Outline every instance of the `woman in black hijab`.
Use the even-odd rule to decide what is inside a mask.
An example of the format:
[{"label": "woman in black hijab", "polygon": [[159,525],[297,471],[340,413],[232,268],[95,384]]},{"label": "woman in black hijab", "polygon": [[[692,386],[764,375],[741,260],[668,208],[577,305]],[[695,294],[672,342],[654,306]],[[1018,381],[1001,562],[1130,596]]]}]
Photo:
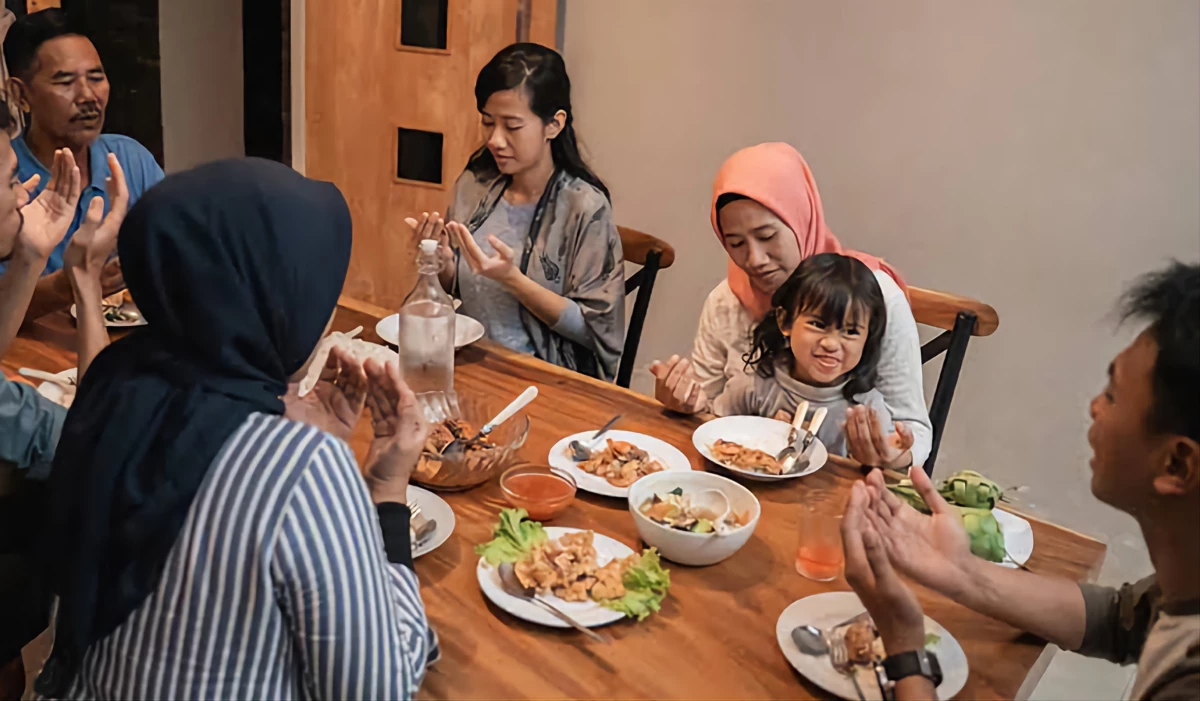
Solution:
[{"label": "woman in black hijab", "polygon": [[52,522],[47,534],[48,571],[60,598],[54,651],[38,681],[38,693],[69,698],[411,698],[436,651],[411,566],[405,488],[425,435],[424,422],[394,363],[362,367],[334,352],[323,374],[329,405],[354,419],[370,400],[376,436],[366,468],[368,488],[345,441],[313,426],[287,420],[283,400],[289,379],[302,376],[337,304],[351,253],[351,222],[346,204],[334,185],[306,179],[278,163],[251,159],[219,162],[169,177],[139,200],[122,225],[118,246],[127,285],[149,324],[100,353],[85,378],[66,421],[51,478]]}]

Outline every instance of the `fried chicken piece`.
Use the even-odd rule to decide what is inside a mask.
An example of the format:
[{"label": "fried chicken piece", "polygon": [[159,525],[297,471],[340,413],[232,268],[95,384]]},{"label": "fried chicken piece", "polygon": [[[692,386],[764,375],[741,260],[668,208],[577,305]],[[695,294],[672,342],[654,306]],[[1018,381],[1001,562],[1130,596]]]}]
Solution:
[{"label": "fried chicken piece", "polygon": [[628,442],[608,439],[605,448],[597,452],[588,460],[578,463],[580,469],[603,478],[616,487],[628,487],[641,477],[664,469],[660,463],[651,459],[647,452]]},{"label": "fried chicken piece", "polygon": [[593,577],[582,577],[564,586],[562,586],[554,589],[554,595],[565,601],[581,602],[589,600],[589,591],[597,580]]},{"label": "fried chicken piece", "polygon": [[722,463],[743,470],[749,470],[777,475],[782,473],[782,466],[773,456],[763,451],[746,447],[734,442],[718,439],[710,448],[714,456]]},{"label": "fried chicken piece", "polygon": [[877,636],[876,631],[870,620],[859,620],[848,627],[845,632],[844,637],[850,661],[859,664],[868,664],[872,662],[874,643]]},{"label": "fried chicken piece", "polygon": [[623,584],[623,574],[631,565],[632,557],[623,559],[611,561],[606,565],[595,572],[595,583],[591,590],[591,598],[597,601],[603,601],[620,598],[626,595],[626,590]]}]

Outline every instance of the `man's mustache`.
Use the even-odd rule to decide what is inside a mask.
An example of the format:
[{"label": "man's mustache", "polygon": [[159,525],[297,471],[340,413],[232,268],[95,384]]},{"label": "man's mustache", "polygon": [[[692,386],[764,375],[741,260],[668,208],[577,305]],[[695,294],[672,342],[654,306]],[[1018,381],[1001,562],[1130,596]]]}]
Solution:
[{"label": "man's mustache", "polygon": [[97,105],[93,106],[85,106],[81,108],[77,114],[71,117],[70,122],[79,121],[99,116],[102,114],[102,109]]}]

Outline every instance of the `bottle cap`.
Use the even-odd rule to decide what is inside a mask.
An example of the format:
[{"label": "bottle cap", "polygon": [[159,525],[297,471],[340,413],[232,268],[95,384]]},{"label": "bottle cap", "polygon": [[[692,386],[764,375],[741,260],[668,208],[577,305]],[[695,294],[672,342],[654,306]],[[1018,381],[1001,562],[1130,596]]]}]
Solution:
[{"label": "bottle cap", "polygon": [[419,246],[421,253],[428,255],[436,254],[438,246],[438,241],[433,239],[425,239],[420,242]]}]

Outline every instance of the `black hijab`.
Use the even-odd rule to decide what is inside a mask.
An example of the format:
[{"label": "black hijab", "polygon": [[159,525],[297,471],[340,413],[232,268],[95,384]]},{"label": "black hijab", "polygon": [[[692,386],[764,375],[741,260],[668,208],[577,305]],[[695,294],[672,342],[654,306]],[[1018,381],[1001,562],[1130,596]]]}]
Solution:
[{"label": "black hijab", "polygon": [[118,245],[125,281],[149,325],[107,347],[91,365],[66,420],[50,477],[51,518],[45,550],[49,574],[60,600],[54,650],[43,676],[46,694],[62,693],[88,647],[118,627],[153,591],[201,483],[224,443],[252,412],[283,414],[287,379],[301,369],[318,342],[341,292],[351,251],[351,221],[345,201],[333,184],[309,180],[282,164],[256,159],[221,161],[168,177],[138,200],[121,227]]}]

